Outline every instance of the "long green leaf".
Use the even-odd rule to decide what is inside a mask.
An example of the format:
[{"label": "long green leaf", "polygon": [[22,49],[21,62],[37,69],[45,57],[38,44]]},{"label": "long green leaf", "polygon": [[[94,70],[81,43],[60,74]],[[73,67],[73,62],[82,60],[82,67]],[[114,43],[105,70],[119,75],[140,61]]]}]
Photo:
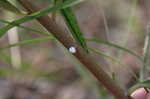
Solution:
[{"label": "long green leaf", "polygon": [[[66,7],[68,8],[61,9],[60,11],[63,16],[68,27],[73,37],[77,42],[78,43],[79,43],[82,48],[87,52],[88,52],[87,45],[80,28],[76,17],[71,7]],[[55,0],[56,6],[58,3],[58,5],[68,0]]]},{"label": "long green leaf", "polygon": [[26,45],[29,44],[36,43],[48,40],[55,40],[55,38],[51,36],[47,37],[37,38],[35,39],[22,41],[17,43],[11,44],[4,46],[0,47],[0,51],[5,49],[10,48],[16,46]]},{"label": "long green leaf", "polygon": [[[25,45],[29,44],[36,43],[48,40],[55,40],[55,38],[51,36],[47,37],[43,37],[30,40],[27,40],[12,44],[11,44],[4,46],[0,47],[0,51],[3,50],[8,49],[6,48],[11,48],[11,47]],[[109,55],[108,55],[105,53],[99,50],[92,48],[87,48],[90,50],[101,55],[106,57],[111,60],[120,64],[123,64],[118,60],[116,59]]]},{"label": "long green leaf", "polygon": [[[37,43],[48,40],[55,40],[55,38],[51,36],[47,37],[43,37],[30,40],[21,41],[17,43],[11,44],[4,46],[0,47],[0,51],[3,50],[8,49],[6,48],[11,48],[11,47],[25,45],[35,43]],[[91,48],[88,48],[88,49],[101,55],[106,57],[111,60],[120,64],[122,63],[118,60],[114,58],[109,55],[108,55],[105,53],[99,50]]]},{"label": "long green leaf", "polygon": [[13,12],[13,13],[21,15],[26,15],[22,12],[16,7],[7,0],[0,0],[0,7],[6,10]]},{"label": "long green leaf", "polygon": [[[114,62],[119,64],[120,65],[125,66],[127,64],[125,64],[119,60],[113,57],[102,51],[97,49],[91,48],[88,47],[88,49],[98,54],[98,55],[106,57],[108,59],[109,59]],[[132,76],[136,79],[138,79],[137,75],[132,71],[133,70],[128,69]],[[115,76],[113,72],[112,75],[113,79],[115,79]]]},{"label": "long green leaf", "polygon": [[122,65],[124,63],[122,63],[118,60],[111,56],[103,52],[103,51],[92,48],[87,47],[89,48],[88,49],[96,53],[109,59],[112,60],[112,61]]},{"label": "long green leaf", "polygon": [[[117,49],[122,50],[130,54],[140,58],[141,60],[141,57],[135,53],[130,50],[115,44],[107,41],[101,40],[97,40],[93,38],[85,38],[85,40],[94,42],[104,44],[108,46],[110,46]],[[17,26],[24,29],[32,31],[37,33],[49,35],[49,33],[43,32],[40,31],[29,27],[20,25],[15,25]],[[6,23],[10,24],[11,22],[1,19],[0,18],[0,22]]]},{"label": "long green leaf", "polygon": [[144,76],[146,69],[147,64],[148,66],[148,58],[150,46],[150,27],[148,27],[148,30],[146,34],[145,42],[143,52],[143,65],[142,63],[143,66],[140,71],[140,81],[143,81],[144,80]]},{"label": "long green leaf", "polygon": [[133,93],[136,89],[141,88],[149,88],[150,90],[150,80],[145,80],[143,81],[138,83],[134,85],[130,88],[129,88],[128,92],[129,94]]},{"label": "long green leaf", "polygon": [[[47,32],[43,32],[36,29],[31,28],[26,26],[19,25],[15,25],[17,26],[26,30],[27,30],[38,33],[48,35],[50,34]],[[10,24],[11,22],[1,19],[0,18],[0,22]]]},{"label": "long green leaf", "polygon": [[138,59],[142,60],[142,59],[139,55],[134,52],[130,50],[115,44],[107,41],[101,40],[97,40],[93,38],[86,38],[87,41],[89,41],[103,44],[110,46],[114,48],[116,48],[120,50],[122,50],[129,53],[130,54],[137,57]]},{"label": "long green leaf", "polygon": [[39,11],[32,14],[28,15],[24,17],[14,21],[7,25],[1,28],[0,29],[0,37],[1,37],[10,29],[16,26],[16,25],[20,25],[21,24],[32,20],[40,17],[53,11],[55,11],[71,6],[76,4],[80,1],[76,0],[78,1],[74,0],[67,0],[67,1],[57,6],[50,8],[49,8],[45,10]]}]

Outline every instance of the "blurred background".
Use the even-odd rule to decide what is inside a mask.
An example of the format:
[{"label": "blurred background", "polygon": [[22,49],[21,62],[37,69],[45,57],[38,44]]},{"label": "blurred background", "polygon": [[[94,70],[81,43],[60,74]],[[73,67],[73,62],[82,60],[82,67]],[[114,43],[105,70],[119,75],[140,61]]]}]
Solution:
[{"label": "blurred background", "polygon": [[[73,57],[68,52],[60,43],[54,40],[49,40],[41,42],[28,44],[29,45],[17,46],[0,50],[0,99],[113,99],[113,97],[107,92],[103,86],[98,84],[94,77]],[[103,40],[108,41],[129,49],[135,52],[140,55],[142,55],[144,44],[145,37],[149,23],[150,17],[150,1],[148,0],[86,0],[73,7],[75,13],[82,31],[83,31],[85,37],[90,38],[94,38],[98,40]],[[116,60],[111,60],[97,53],[91,52],[91,53],[96,59],[97,63],[101,64],[102,68],[124,89],[126,90],[136,83],[138,76],[139,71],[142,65],[138,58],[125,52],[100,43],[90,42],[87,41],[88,45],[93,48],[95,52],[102,51]],[[46,35],[37,33],[17,27],[12,29],[0,39],[0,47],[26,40],[29,40],[45,36]],[[11,21],[19,18],[20,17],[3,9],[0,9],[0,20],[6,20]],[[30,0],[34,4],[40,8],[43,9],[51,7],[51,0]],[[27,26],[45,33],[48,32],[35,20],[28,22],[23,24],[23,26]],[[60,14],[57,14],[57,22],[62,25],[64,25],[64,22]],[[0,21],[0,27],[1,27],[7,24]],[[16,1],[12,0],[14,4],[19,5],[13,1]],[[149,72],[147,71],[146,75],[148,76]]]}]

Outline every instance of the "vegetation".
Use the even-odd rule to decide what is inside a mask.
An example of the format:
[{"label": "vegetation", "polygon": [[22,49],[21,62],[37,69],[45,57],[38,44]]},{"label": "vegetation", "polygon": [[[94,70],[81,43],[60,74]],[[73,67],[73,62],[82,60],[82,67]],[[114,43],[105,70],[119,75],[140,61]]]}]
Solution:
[{"label": "vegetation", "polygon": [[[15,61],[15,56],[21,55],[19,51],[20,49],[16,50],[15,48],[21,47],[21,49],[27,50],[22,53],[31,53],[25,48],[27,45],[31,48],[35,47],[37,43],[40,49],[44,46],[44,42],[49,44],[46,49],[49,50],[52,48],[57,51],[57,50],[62,48],[65,56],[70,58],[68,60],[73,63],[75,69],[81,77],[86,80],[93,89],[95,89],[100,99],[108,99],[111,95],[117,99],[133,99],[129,96],[135,89],[143,87],[147,91],[150,87],[150,82],[147,78],[146,74],[149,70],[149,56],[150,30],[149,26],[145,34],[142,29],[138,28],[138,23],[134,15],[129,15],[127,19],[128,23],[129,35],[131,35],[132,30],[139,32],[141,31],[145,36],[145,43],[137,49],[144,49],[142,54],[139,53],[134,49],[124,47],[128,42],[129,36],[124,36],[125,40],[120,44],[113,42],[109,39],[112,35],[107,32],[110,32],[108,24],[107,20],[105,20],[106,17],[104,13],[102,13],[104,17],[104,27],[106,32],[104,34],[106,35],[107,39],[103,40],[92,36],[86,36],[86,33],[83,32],[82,27],[76,14],[76,10],[78,5],[83,4],[91,1],[83,0],[46,0],[48,3],[48,7],[43,9],[37,6],[34,0],[0,0],[0,6],[4,14],[0,19],[1,24],[0,31],[0,41],[4,43],[0,43],[0,63],[5,65],[0,70],[0,77],[18,77],[19,79],[25,76],[29,79],[31,75],[37,78],[42,77],[47,79],[50,81],[58,82],[62,78],[58,76],[60,72],[54,70],[46,72],[50,67],[53,69],[52,67],[45,63],[48,67],[39,67],[41,61],[44,60],[38,51],[34,57],[36,63],[30,63],[29,60],[24,61],[24,56],[22,60],[19,57],[20,60]],[[119,80],[118,73],[113,69],[118,68],[129,68],[130,60],[132,65],[134,62],[132,58],[137,59],[138,64],[141,67],[135,71],[134,69],[136,66],[129,69],[130,73],[129,78],[135,82],[135,83],[128,87],[123,83]],[[16,31],[16,37],[12,36],[8,37],[9,43],[5,43],[5,39],[5,35],[9,34],[13,34],[15,28],[21,31]],[[138,0],[132,0],[135,2],[130,2],[133,8],[136,9],[139,4]],[[98,48],[92,46],[95,44],[99,46],[105,46],[107,50],[101,50]],[[108,61],[108,63],[103,66],[104,62],[96,60],[101,59],[99,56]],[[52,58],[53,56],[64,58],[63,56],[56,54],[52,54]],[[11,38],[21,39],[18,41],[17,39],[15,42],[11,41]],[[75,51],[70,53],[70,47],[73,47]],[[38,5],[42,7],[42,3],[40,3],[40,0],[36,0],[38,1]],[[58,44],[59,48],[57,48],[51,47]],[[60,20],[64,22],[63,25],[57,20]],[[33,26],[30,26],[30,21],[33,22]],[[72,73],[69,68],[66,72]],[[10,20],[6,17],[6,16],[10,15]],[[39,24],[40,22],[40,26],[34,21],[35,19]],[[59,70],[60,66],[56,66],[57,70]],[[135,27],[131,26],[135,23]],[[113,54],[109,54],[114,51],[115,50]],[[92,2],[98,2],[97,0]],[[121,58],[125,56],[125,59]],[[8,65],[8,68],[4,67]],[[33,67],[37,65],[37,68]],[[13,53],[15,54],[13,58]],[[116,65],[119,67],[114,67]],[[61,72],[64,71],[60,69]],[[39,59],[37,58],[39,55]],[[62,65],[66,65],[65,63]],[[64,75],[65,73],[61,74]],[[42,70],[39,69],[42,68]]]}]

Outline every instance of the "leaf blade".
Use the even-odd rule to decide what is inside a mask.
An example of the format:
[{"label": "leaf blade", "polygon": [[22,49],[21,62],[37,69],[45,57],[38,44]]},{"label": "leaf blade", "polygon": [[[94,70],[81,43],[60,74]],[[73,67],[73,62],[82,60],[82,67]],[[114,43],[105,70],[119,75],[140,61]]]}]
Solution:
[{"label": "leaf blade", "polygon": [[126,48],[122,47],[118,45],[107,41],[94,39],[95,38],[86,38],[87,41],[98,43],[104,44],[112,47],[115,48],[122,50],[134,56],[135,56],[142,61],[142,59],[139,55],[132,51]]},{"label": "leaf blade", "polygon": [[11,22],[11,23],[1,28],[0,29],[0,37],[1,37],[10,29],[21,24],[32,20],[38,18],[51,12],[59,10],[67,7],[70,6],[77,4],[77,2],[73,0],[67,0],[67,1],[55,7],[49,8],[45,10],[39,11],[29,15],[25,16],[24,17]]},{"label": "leaf blade", "polygon": [[15,6],[12,4],[7,0],[0,0],[0,7],[6,10],[14,13],[20,15],[25,15],[25,13],[24,13]]},{"label": "leaf blade", "polygon": [[11,44],[4,46],[0,47],[0,51],[1,51],[5,49],[17,46],[25,45],[29,44],[36,43],[48,40],[55,40],[55,38],[51,36],[47,36],[49,37],[43,37],[30,40],[21,41],[13,44]]},{"label": "leaf blade", "polygon": [[76,18],[75,13],[74,15],[73,11],[71,7],[68,7],[64,9],[61,9],[61,14],[62,14],[69,29],[73,37],[76,41],[78,43],[79,43],[80,46],[87,52],[88,52],[87,45],[85,40],[83,36],[83,33],[82,33]]}]

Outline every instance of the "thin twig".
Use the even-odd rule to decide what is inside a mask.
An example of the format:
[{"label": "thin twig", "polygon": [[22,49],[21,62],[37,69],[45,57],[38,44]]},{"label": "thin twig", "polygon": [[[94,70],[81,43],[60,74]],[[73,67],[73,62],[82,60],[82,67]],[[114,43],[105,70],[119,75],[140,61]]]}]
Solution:
[{"label": "thin twig", "polygon": [[[53,21],[49,16],[45,15],[37,19],[39,22],[40,23],[50,32],[67,48],[68,49],[72,46],[74,46],[76,49],[76,53],[73,54],[83,65],[84,66],[94,75],[101,84],[105,86],[106,89],[116,97],[116,99],[130,99],[130,98],[126,96],[124,90],[122,89],[117,85],[116,84],[101,67],[101,66],[97,64],[93,57],[89,54],[86,53],[80,46],[75,43],[74,42],[73,40],[64,29]],[[27,0],[18,0],[20,1],[20,5],[21,3],[25,9],[26,8],[29,13],[35,12],[40,10],[40,9],[36,7]]]}]

